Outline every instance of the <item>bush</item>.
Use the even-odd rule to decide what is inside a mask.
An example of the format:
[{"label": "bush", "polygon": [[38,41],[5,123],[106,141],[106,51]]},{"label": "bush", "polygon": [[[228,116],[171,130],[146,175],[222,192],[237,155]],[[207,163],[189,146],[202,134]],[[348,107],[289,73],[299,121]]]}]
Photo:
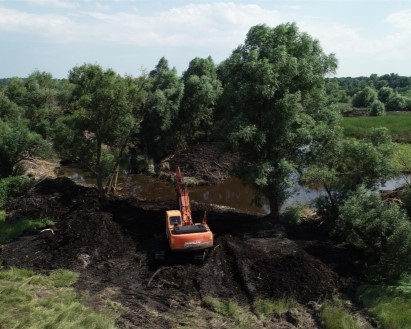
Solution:
[{"label": "bush", "polygon": [[378,99],[376,90],[370,87],[365,87],[364,89],[360,91],[355,94],[352,100],[352,105],[355,107],[369,107],[374,101]]},{"label": "bush", "polygon": [[11,176],[0,180],[0,207],[3,207],[8,197],[13,197],[18,196],[22,194],[30,188],[34,183],[34,181],[26,176]]},{"label": "bush", "polygon": [[411,224],[404,210],[395,204],[383,202],[378,192],[370,193],[362,186],[351,195],[340,209],[340,214],[334,233],[338,234],[346,240],[361,249],[364,253],[367,259],[366,266],[369,278],[380,280],[394,279],[411,270]]},{"label": "bush", "polygon": [[297,203],[297,204],[287,207],[287,208],[284,213],[281,214],[281,218],[280,218],[282,223],[287,226],[295,226],[300,224],[301,220],[304,216],[304,211],[305,207],[303,204]]},{"label": "bush", "polygon": [[370,115],[373,116],[380,116],[385,115],[385,108],[384,104],[380,101],[379,100],[375,100],[371,105],[370,110]]}]

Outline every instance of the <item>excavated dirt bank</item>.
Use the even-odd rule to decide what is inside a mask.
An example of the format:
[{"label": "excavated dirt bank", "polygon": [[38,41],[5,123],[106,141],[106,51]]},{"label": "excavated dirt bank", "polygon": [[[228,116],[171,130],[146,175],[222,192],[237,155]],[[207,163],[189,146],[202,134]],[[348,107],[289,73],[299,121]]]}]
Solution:
[{"label": "excavated dirt bank", "polygon": [[[66,268],[78,271],[82,274],[75,288],[97,294],[109,288],[116,293],[111,297],[126,306],[129,311],[122,317],[121,322],[131,327],[144,328],[172,328],[176,324],[172,320],[158,314],[196,309],[204,296],[235,299],[240,305],[250,305],[258,298],[271,298],[292,297],[302,304],[307,305],[346,288],[350,281],[357,278],[360,270],[355,264],[359,256],[352,250],[324,241],[315,229],[288,231],[278,224],[273,224],[266,218],[231,212],[221,212],[209,211],[208,222],[215,235],[215,244],[203,265],[194,265],[189,258],[172,255],[160,266],[153,261],[153,251],[164,248],[164,211],[175,207],[174,201],[157,203],[132,199],[110,199],[105,208],[100,211],[97,192],[94,188],[76,185],[67,178],[45,179],[23,196],[10,201],[7,206],[8,220],[15,220],[21,217],[49,217],[55,220],[54,235],[47,233],[28,235],[5,244],[0,251],[0,261],[7,266],[28,267],[43,272],[58,268]],[[265,321],[264,328],[280,328],[279,321]],[[194,207],[193,218],[202,218],[202,212]],[[203,327],[219,327],[210,322]],[[295,328],[291,325],[282,328]]]}]

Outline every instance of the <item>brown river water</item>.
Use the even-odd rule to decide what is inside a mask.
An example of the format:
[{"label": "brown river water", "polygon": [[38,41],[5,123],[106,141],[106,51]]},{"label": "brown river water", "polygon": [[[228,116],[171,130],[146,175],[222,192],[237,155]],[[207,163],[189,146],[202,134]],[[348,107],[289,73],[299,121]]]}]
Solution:
[{"label": "brown river water", "polygon": [[[263,200],[262,208],[252,204],[252,200],[255,194],[254,190],[248,186],[244,186],[239,179],[232,177],[216,185],[191,187],[189,189],[190,199],[197,202],[204,203],[221,205],[237,209],[241,211],[249,212],[259,214],[269,214],[269,205],[267,201]],[[174,186],[162,180],[140,174],[121,174],[119,177],[118,188],[123,193],[133,195],[141,199],[154,200],[175,200],[175,193]],[[76,167],[62,166],[59,172],[59,176],[64,176],[68,177],[77,183],[95,184],[95,177],[90,173]],[[297,203],[309,203],[324,193],[317,191],[298,186],[291,197],[284,203],[283,210],[288,206]],[[387,182],[381,189],[393,189],[403,184],[404,179],[395,179]]]}]

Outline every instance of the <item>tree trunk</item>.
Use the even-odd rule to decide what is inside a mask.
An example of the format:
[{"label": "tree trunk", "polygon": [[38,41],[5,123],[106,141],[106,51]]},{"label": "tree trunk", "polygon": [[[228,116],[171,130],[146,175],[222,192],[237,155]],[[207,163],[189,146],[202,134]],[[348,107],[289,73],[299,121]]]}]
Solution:
[{"label": "tree trunk", "polygon": [[279,220],[280,216],[280,209],[281,205],[277,199],[273,197],[271,197],[269,198],[270,210],[270,217],[274,220]]},{"label": "tree trunk", "polygon": [[96,172],[97,176],[96,181],[99,194],[100,204],[102,205],[106,202],[106,198],[105,191],[103,185],[103,175],[101,165],[101,154],[102,142],[99,140],[97,140],[96,155]]}]

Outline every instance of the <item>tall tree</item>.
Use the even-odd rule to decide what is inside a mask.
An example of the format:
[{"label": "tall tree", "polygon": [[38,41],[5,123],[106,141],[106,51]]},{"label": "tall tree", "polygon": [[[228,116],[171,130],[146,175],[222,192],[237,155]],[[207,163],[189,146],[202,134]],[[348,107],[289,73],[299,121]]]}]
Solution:
[{"label": "tall tree", "polygon": [[271,28],[265,25],[258,25],[251,28],[247,35],[244,45],[239,46],[228,59],[223,62],[219,70],[224,89],[220,106],[224,114],[220,131],[224,134],[232,149],[239,152],[241,160],[236,169],[237,174],[246,182],[268,198],[272,216],[277,219],[282,204],[290,193],[289,189],[293,183],[292,177],[304,164],[308,147],[313,142],[315,127],[324,122],[324,129],[328,129],[326,120],[323,120],[326,102],[324,79],[326,74],[334,72],[338,64],[334,55],[325,55],[318,41],[305,33],[301,33],[293,22]]},{"label": "tall tree", "polygon": [[179,122],[181,123],[182,135],[185,142],[192,143],[208,137],[213,126],[214,114],[214,109],[217,101],[221,94],[222,90],[221,83],[218,79],[215,64],[210,56],[204,59],[196,58],[191,61],[187,70],[183,73],[184,91],[184,95],[181,102],[179,117]]},{"label": "tall tree", "polygon": [[137,118],[136,99],[135,93],[139,92],[135,85],[135,81],[130,78],[123,78],[110,69],[104,70],[99,65],[85,64],[74,68],[69,72],[69,81],[74,85],[74,89],[71,103],[73,108],[72,114],[60,121],[60,134],[55,138],[61,152],[66,152],[71,157],[86,164],[96,175],[97,186],[102,200],[105,200],[104,178],[108,176],[113,172],[113,168],[118,164],[118,158],[122,156],[124,148],[132,131],[136,129],[141,119]]},{"label": "tall tree", "polygon": [[156,67],[148,74],[151,81],[151,85],[150,89],[151,93],[147,103],[148,110],[144,121],[142,124],[142,129],[141,134],[144,146],[148,155],[156,160],[160,160],[168,154],[174,151],[177,144],[176,125],[178,125],[177,119],[181,100],[183,93],[183,84],[181,80],[178,76],[175,68],[170,69],[166,59],[162,57]]}]

